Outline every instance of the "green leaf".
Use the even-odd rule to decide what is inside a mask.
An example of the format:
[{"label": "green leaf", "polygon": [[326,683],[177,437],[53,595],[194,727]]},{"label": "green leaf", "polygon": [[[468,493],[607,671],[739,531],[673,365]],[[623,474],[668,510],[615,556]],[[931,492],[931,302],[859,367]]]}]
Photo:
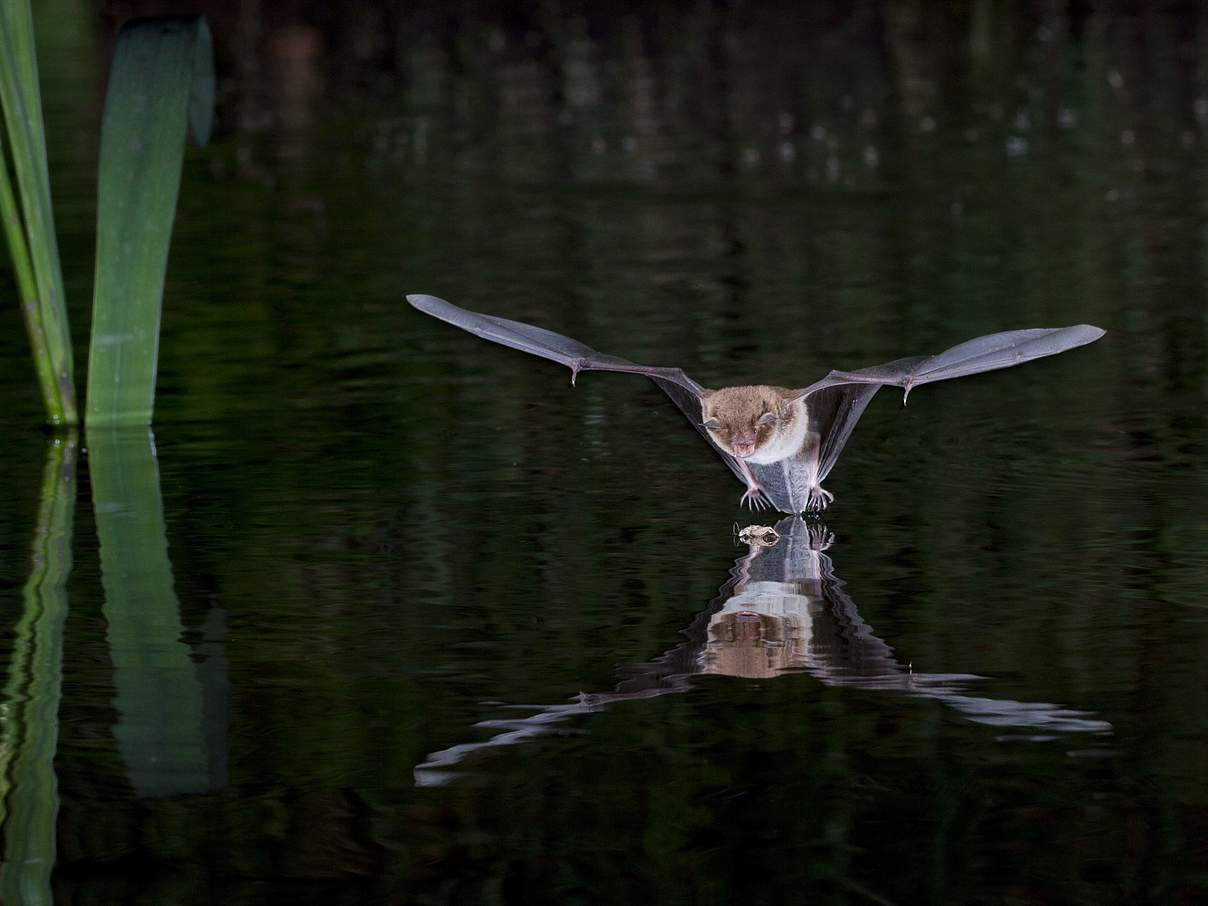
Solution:
[{"label": "green leaf", "polygon": [[148,425],[153,408],[163,290],[183,159],[186,126],[190,121],[198,141],[208,140],[214,100],[214,79],[210,33],[203,16],[131,20],[120,31],[112,68],[103,119],[98,200],[98,238],[86,416],[89,425]]},{"label": "green leaf", "polygon": [[[5,0],[0,3],[0,101],[4,122],[4,153],[0,153],[0,210],[18,281],[22,305],[49,422],[58,425],[76,424],[77,417],[71,344],[62,275],[54,225],[31,11],[28,0]],[[7,157],[11,157],[17,192],[9,185]]]}]

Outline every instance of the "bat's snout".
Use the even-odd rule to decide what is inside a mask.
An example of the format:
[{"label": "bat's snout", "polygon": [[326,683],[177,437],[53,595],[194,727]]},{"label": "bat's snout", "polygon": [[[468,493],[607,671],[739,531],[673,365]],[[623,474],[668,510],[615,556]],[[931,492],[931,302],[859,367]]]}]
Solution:
[{"label": "bat's snout", "polygon": [[735,456],[741,459],[749,458],[754,452],[756,444],[756,436],[753,434],[739,435],[732,438],[731,443]]}]

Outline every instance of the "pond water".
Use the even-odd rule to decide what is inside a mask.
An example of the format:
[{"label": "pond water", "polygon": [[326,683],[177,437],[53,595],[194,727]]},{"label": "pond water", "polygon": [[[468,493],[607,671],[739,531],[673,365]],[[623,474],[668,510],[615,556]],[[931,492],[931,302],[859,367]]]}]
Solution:
[{"label": "pond water", "polygon": [[[1200,902],[1208,897],[1208,474],[1208,156],[1208,21],[1201,12],[1123,18],[909,4],[760,11],[717,5],[609,19],[548,10],[466,20],[368,2],[354,23],[214,8],[221,100],[214,144],[189,151],[169,269],[154,434],[47,435],[16,305],[0,306],[0,569],[5,901],[94,903],[619,902]],[[779,519],[738,509],[742,487],[654,385],[629,375],[581,374],[484,342],[411,310],[405,292],[430,292],[471,308],[536,323],[635,361],[681,366],[706,387],[757,380],[790,386],[1007,328],[1092,322],[1108,330],[1101,342],[1039,363],[874,399],[827,484],[837,499],[821,520],[782,523],[775,547],[739,543],[735,528]],[[38,23],[54,190],[81,375],[86,351],[99,108],[114,23],[77,0],[54,0]]]}]

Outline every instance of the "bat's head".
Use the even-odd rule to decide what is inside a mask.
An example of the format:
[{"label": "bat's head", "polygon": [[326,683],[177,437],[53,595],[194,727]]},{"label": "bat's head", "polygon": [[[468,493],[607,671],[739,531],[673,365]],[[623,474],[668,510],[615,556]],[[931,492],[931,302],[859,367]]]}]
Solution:
[{"label": "bat's head", "polygon": [[703,396],[703,426],[721,449],[741,460],[750,460],[757,463],[774,461],[782,457],[778,455],[773,459],[766,458],[771,451],[779,451],[786,429],[796,420],[797,408],[786,398],[789,391],[767,386],[749,386],[719,389]]}]

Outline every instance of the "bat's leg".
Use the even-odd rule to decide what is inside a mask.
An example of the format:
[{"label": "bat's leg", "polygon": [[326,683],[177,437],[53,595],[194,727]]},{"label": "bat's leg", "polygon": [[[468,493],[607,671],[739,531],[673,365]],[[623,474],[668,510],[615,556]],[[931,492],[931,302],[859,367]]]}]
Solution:
[{"label": "bat's leg", "polygon": [[761,486],[755,478],[746,462],[740,459],[736,459],[743,478],[747,485],[747,489],[740,499],[740,505],[748,505],[753,511],[767,508],[771,506]]},{"label": "bat's leg", "polygon": [[829,504],[834,500],[834,495],[821,487],[821,485],[815,484],[810,487],[809,492],[809,500],[807,506],[807,511],[814,512],[820,512],[826,509]]},{"label": "bat's leg", "polygon": [[770,507],[762,488],[756,485],[747,489],[740,499],[740,505],[747,505],[754,511],[760,511]]},{"label": "bat's leg", "polygon": [[808,496],[805,511],[821,513],[833,501],[834,495],[822,488],[819,478],[821,439],[819,434],[810,432],[807,436],[803,452],[808,479]]}]

